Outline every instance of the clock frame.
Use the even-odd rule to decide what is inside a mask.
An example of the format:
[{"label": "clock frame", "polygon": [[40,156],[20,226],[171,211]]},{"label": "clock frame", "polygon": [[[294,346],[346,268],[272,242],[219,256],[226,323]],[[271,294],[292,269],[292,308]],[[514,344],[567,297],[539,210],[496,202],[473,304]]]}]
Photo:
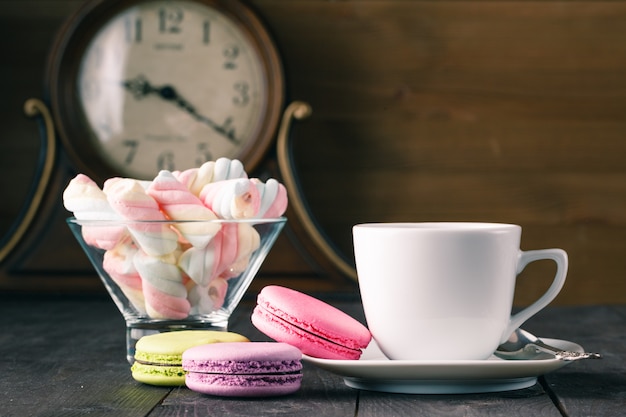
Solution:
[{"label": "clock frame", "polygon": [[[45,75],[45,89],[55,127],[63,147],[78,170],[99,180],[115,176],[131,176],[108,161],[107,156],[97,144],[97,138],[87,119],[79,102],[78,80],[81,61],[89,43],[105,25],[121,12],[137,5],[149,3],[166,3],[158,0],[93,0],[87,2],[72,15],[62,27],[51,48]],[[212,8],[235,22],[238,29],[244,33],[249,44],[261,61],[262,77],[267,95],[260,109],[259,122],[251,137],[245,139],[233,155],[214,155],[212,159],[223,156],[241,160],[249,172],[257,168],[273,143],[284,105],[285,86],[281,60],[277,49],[264,24],[253,10],[239,1],[227,0],[185,0]],[[176,6],[177,0],[166,2]],[[156,167],[154,174],[159,173]]]}]

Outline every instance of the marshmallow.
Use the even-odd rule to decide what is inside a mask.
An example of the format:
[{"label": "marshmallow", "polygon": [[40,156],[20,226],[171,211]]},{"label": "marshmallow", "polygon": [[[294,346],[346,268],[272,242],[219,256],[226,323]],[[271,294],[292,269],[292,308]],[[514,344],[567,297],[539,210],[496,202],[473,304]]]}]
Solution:
[{"label": "marshmallow", "polygon": [[139,314],[145,314],[154,319],[180,320],[191,314],[209,314],[220,309],[224,304],[229,288],[228,280],[242,274],[248,267],[252,254],[260,247],[260,236],[251,223],[220,221],[256,218],[273,218],[282,216],[287,208],[287,193],[285,187],[273,178],[263,182],[256,178],[249,178],[240,160],[220,158],[193,169],[172,172],[163,170],[151,181],[142,181],[128,178],[109,178],[101,189],[87,176],[79,174],[68,184],[63,194],[64,205],[79,220],[108,220],[119,226],[82,226],[82,234],[87,243],[105,250],[102,266]]},{"label": "marshmallow", "polygon": [[[139,223],[128,223],[127,226],[137,245],[148,254],[152,256],[160,256],[170,253],[178,247],[178,234],[167,225],[157,222],[166,220],[157,203],[152,197],[147,194],[141,183],[132,179],[124,178],[122,179],[107,180],[104,187],[109,205],[122,217],[130,221],[143,221]],[[158,221],[153,223],[144,221]]]},{"label": "marshmallow", "polygon": [[[235,277],[243,273],[248,266],[252,253],[258,249],[260,245],[260,237],[257,231],[250,224],[242,223],[237,224],[233,224],[236,228],[236,241],[234,245],[235,249],[235,253],[233,257],[223,256],[223,258],[227,258],[227,264],[222,264],[219,273],[222,278],[227,278]],[[223,254],[227,254],[227,250],[223,250]],[[225,238],[225,241],[229,240]]]},{"label": "marshmallow", "polygon": [[247,267],[251,254],[260,246],[260,236],[254,227],[245,223],[225,223],[220,231],[205,249],[192,247],[183,252],[178,261],[179,268],[201,287],[205,287],[218,277],[226,279],[240,275]]},{"label": "marshmallow", "polygon": [[202,189],[205,185],[214,182],[239,178],[247,178],[247,174],[241,162],[235,159],[231,160],[227,158],[220,158],[215,161],[207,161],[198,168],[193,168],[180,172],[177,171],[172,174],[191,191],[194,195],[199,196]]},{"label": "marshmallow", "polygon": [[178,265],[194,282],[203,287],[208,285],[212,280],[216,278],[228,267],[235,261],[237,253],[237,223],[224,223],[223,227],[209,244],[203,249],[192,247],[183,252],[178,261]]},{"label": "marshmallow", "polygon": [[68,183],[63,193],[63,201],[65,208],[69,211],[73,212],[75,217],[80,220],[116,220],[120,218],[109,205],[105,194],[94,181],[84,174],[79,174]]},{"label": "marshmallow", "polygon": [[219,232],[210,243],[205,248],[194,247],[190,247],[182,253],[178,260],[178,265],[185,274],[198,285],[202,287],[207,286],[211,280],[217,277],[221,256],[223,235]]},{"label": "marshmallow", "polygon": [[200,198],[207,207],[208,207],[221,218],[226,219],[237,219],[254,218],[258,213],[260,206],[260,197],[259,190],[252,180],[245,178],[237,179],[225,180],[205,185],[200,194]]},{"label": "marshmallow", "polygon": [[228,284],[226,280],[222,278],[216,278],[206,286],[195,285],[189,289],[189,298],[191,305],[191,314],[208,314],[220,309],[223,306],[228,288]]},{"label": "marshmallow", "polygon": [[183,282],[183,276],[176,265],[176,254],[170,254],[158,257],[149,255],[142,251],[138,251],[133,258],[134,265],[142,279],[142,285],[146,310],[150,317],[158,319],[185,319],[189,314],[191,306],[187,298],[187,289]]},{"label": "marshmallow", "polygon": [[121,241],[112,249],[105,251],[103,259],[103,268],[111,277],[138,312],[141,314],[146,314],[145,303],[142,287],[142,280],[133,263],[133,259],[138,249],[132,243],[131,239],[128,237]]},{"label": "marshmallow", "polygon": [[248,178],[244,168],[243,164],[238,159],[231,160],[227,158],[218,158],[215,162],[213,180],[212,182],[222,181],[231,179],[242,178]]},{"label": "marshmallow", "polygon": [[[214,220],[218,218],[212,211],[203,204],[201,200],[190,191],[168,171],[161,171],[148,188],[146,193],[154,198],[163,212],[165,213],[170,220]],[[210,222],[205,222],[177,223],[175,226],[185,238],[194,246],[204,248],[222,226],[219,222]]]},{"label": "marshmallow", "polygon": [[[84,174],[79,174],[71,180],[63,192],[63,201],[65,208],[73,213],[77,220],[119,220],[120,216],[112,209],[108,202],[105,194],[94,181]],[[123,226],[98,226],[98,227],[83,225],[81,229],[84,240],[88,244],[105,250],[112,249],[126,234],[126,228]]]},{"label": "marshmallow", "polygon": [[257,217],[262,218],[276,218],[282,216],[285,212],[288,204],[287,191],[283,184],[272,178],[270,178],[264,183],[257,179],[251,179],[254,183],[259,191],[261,203]]}]

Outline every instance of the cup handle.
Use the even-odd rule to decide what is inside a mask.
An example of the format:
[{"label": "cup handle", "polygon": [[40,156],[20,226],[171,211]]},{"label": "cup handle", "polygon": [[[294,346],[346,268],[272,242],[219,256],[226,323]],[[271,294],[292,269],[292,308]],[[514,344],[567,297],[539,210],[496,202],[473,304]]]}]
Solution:
[{"label": "cup handle", "polygon": [[531,317],[547,306],[558,294],[564,285],[568,267],[568,257],[566,251],[559,249],[544,249],[542,250],[520,251],[516,273],[519,275],[528,264],[535,261],[546,259],[552,260],[557,264],[557,269],[552,283],[548,289],[539,299],[529,306],[510,317],[509,323],[501,339],[500,343],[504,343],[515,330]]}]

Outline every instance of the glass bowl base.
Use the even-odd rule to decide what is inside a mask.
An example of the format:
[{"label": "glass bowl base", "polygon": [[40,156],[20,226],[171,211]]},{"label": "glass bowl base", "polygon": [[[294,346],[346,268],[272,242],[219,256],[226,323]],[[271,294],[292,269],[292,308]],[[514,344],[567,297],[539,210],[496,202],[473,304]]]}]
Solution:
[{"label": "glass bowl base", "polygon": [[210,320],[212,321],[200,320],[195,321],[187,319],[183,320],[154,320],[139,322],[126,322],[126,343],[127,359],[131,366],[134,362],[135,346],[138,340],[144,336],[165,332],[185,330],[200,330],[227,331],[228,325],[228,318],[220,320]]}]

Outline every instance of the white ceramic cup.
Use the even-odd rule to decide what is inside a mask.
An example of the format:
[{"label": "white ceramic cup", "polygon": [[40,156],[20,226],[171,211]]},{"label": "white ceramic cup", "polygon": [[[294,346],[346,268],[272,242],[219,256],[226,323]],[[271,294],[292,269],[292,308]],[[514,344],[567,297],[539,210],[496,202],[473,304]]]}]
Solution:
[{"label": "white ceramic cup", "polygon": [[[520,251],[521,227],[513,224],[436,222],[432,223],[381,223],[361,224],[353,227],[353,238],[358,281],[368,327],[383,353],[391,360],[485,360],[523,323],[546,306],[557,296],[565,281],[568,265],[567,253],[560,249]],[[551,286],[536,302],[511,316],[516,278],[528,263],[542,259],[552,259],[558,267]]]}]

